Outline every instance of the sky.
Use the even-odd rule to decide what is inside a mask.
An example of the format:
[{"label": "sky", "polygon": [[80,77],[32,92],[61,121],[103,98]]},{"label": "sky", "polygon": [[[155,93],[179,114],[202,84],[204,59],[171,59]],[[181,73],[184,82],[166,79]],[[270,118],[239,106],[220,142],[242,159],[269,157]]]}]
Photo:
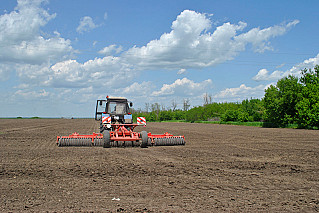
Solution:
[{"label": "sky", "polygon": [[125,97],[132,101],[135,109],[145,109],[146,103],[152,104],[159,103],[167,109],[172,108],[172,103],[177,102],[177,108],[183,108],[183,100],[189,100],[191,107],[203,105],[205,94],[211,95],[213,102],[239,102],[248,98],[263,98],[265,89],[285,76],[292,75],[299,76],[301,69],[314,67],[319,62],[318,19],[319,0],[296,1],[290,0],[275,1],[235,0],[163,0],[159,1],[147,0],[120,0],[116,1],[84,0],[71,1],[49,0],[0,0],[0,117],[94,117],[96,100],[103,99],[107,96]]}]

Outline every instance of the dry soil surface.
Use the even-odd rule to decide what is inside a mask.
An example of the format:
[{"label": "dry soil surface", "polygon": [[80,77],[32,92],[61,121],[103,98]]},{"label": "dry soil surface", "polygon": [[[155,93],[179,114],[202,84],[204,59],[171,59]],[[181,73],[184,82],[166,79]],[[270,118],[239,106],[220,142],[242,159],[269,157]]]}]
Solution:
[{"label": "dry soil surface", "polygon": [[185,135],[186,146],[138,148],[113,148],[107,149],[100,147],[56,147],[56,135],[67,135],[76,131],[82,134],[98,132],[98,123],[91,119],[0,119],[0,126],[0,212],[18,212],[22,211],[39,212],[206,212],[218,212],[225,211],[236,212],[319,211],[319,131],[233,126],[210,124],[170,123],[148,123],[147,127],[137,127],[137,131],[145,130],[154,133],[163,133],[167,131],[175,135]]}]

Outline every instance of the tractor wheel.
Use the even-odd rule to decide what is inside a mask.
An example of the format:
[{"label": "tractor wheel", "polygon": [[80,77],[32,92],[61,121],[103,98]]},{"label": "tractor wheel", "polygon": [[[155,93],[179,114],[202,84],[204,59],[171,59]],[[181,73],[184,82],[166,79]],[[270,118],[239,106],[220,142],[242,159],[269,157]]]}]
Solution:
[{"label": "tractor wheel", "polygon": [[100,125],[100,133],[104,133],[102,132],[106,129],[105,128],[101,122]]},{"label": "tractor wheel", "polygon": [[141,144],[141,148],[147,148],[148,142],[148,135],[146,131],[142,131],[141,134],[142,143]]},{"label": "tractor wheel", "polygon": [[110,132],[106,130],[104,131],[103,132],[103,147],[106,148],[110,148],[111,147],[110,142],[111,141],[110,138]]}]

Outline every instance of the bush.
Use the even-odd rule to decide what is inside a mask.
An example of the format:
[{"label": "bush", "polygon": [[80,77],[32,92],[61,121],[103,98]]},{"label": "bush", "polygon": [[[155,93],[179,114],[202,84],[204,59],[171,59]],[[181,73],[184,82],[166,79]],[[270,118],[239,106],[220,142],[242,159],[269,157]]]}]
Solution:
[{"label": "bush", "polygon": [[234,110],[227,110],[225,114],[221,117],[221,120],[225,122],[228,121],[237,121],[238,119],[238,113],[239,115],[238,111]]},{"label": "bush", "polygon": [[252,116],[249,116],[248,112],[239,112],[237,117],[238,121],[243,122],[253,121]]}]

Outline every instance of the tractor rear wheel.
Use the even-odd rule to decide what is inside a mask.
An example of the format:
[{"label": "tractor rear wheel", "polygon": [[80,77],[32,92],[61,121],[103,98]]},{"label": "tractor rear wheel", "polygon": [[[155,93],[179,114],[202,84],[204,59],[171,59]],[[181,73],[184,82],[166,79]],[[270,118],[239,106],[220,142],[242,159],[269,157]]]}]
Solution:
[{"label": "tractor rear wheel", "polygon": [[141,134],[142,143],[141,144],[141,148],[147,148],[148,142],[148,135],[146,131],[142,131]]},{"label": "tractor rear wheel", "polygon": [[110,148],[111,147],[110,142],[111,141],[110,138],[110,132],[108,130],[104,130],[106,131],[103,131],[103,148]]}]

